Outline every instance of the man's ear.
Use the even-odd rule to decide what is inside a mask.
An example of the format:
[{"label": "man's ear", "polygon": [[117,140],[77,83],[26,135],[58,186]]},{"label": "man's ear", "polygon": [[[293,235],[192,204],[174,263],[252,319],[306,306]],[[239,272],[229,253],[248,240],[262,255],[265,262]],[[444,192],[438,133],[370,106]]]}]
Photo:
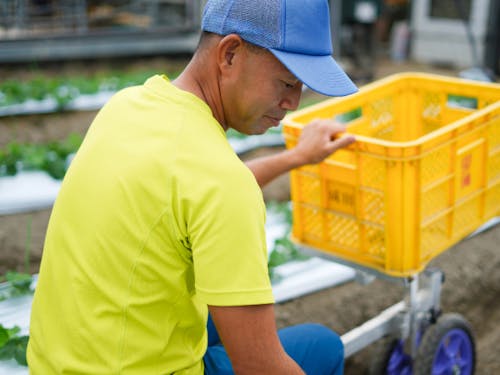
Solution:
[{"label": "man's ear", "polygon": [[236,61],[243,50],[244,46],[244,42],[239,35],[235,34],[229,34],[220,40],[217,46],[217,62],[221,72],[229,68],[233,67]]}]

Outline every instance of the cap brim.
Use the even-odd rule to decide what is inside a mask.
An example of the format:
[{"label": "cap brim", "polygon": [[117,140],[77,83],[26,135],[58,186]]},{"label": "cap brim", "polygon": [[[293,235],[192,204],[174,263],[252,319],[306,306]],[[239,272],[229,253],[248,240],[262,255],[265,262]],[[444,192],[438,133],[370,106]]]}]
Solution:
[{"label": "cap brim", "polygon": [[330,55],[322,56],[316,56],[286,52],[274,49],[269,49],[298,79],[311,89],[321,94],[329,96],[344,96],[355,93],[358,89],[344,71]]}]

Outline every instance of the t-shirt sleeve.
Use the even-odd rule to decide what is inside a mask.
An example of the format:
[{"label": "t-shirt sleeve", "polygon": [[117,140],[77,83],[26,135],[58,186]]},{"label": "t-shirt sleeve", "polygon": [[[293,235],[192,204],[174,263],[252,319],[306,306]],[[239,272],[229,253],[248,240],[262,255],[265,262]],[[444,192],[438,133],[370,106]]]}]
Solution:
[{"label": "t-shirt sleeve", "polygon": [[236,306],[275,303],[269,278],[267,260],[267,249],[265,231],[265,206],[260,189],[250,171],[243,164],[230,179],[224,179],[224,184],[211,186],[188,222],[190,223],[189,233],[192,251],[195,277],[195,287],[197,295],[202,301],[210,305],[221,306]]}]

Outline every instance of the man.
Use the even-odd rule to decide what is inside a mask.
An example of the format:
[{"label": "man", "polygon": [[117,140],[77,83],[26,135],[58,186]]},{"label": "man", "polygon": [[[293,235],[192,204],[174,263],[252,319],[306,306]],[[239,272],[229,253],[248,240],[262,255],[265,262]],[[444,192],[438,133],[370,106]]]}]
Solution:
[{"label": "man", "polygon": [[[272,290],[268,276],[265,232],[265,207],[259,187],[280,174],[300,165],[318,162],[336,150],[354,141],[353,137],[333,138],[344,129],[331,121],[316,121],[307,126],[297,148],[244,165],[228,144],[224,131],[231,128],[246,134],[260,134],[279,124],[286,112],[297,108],[303,83],[327,95],[348,95],[357,89],[332,59],[327,1],[208,1],[204,12],[200,45],[189,64],[175,82],[161,76],[152,77],[142,86],[128,88],[115,95],[97,115],[64,180],[50,219],[32,310],[28,361],[32,374],[273,374],[330,374],[342,372],[343,354],[339,337],[326,327],[308,324],[276,332]],[[208,336],[206,327],[209,311],[217,330],[209,320]]]}]

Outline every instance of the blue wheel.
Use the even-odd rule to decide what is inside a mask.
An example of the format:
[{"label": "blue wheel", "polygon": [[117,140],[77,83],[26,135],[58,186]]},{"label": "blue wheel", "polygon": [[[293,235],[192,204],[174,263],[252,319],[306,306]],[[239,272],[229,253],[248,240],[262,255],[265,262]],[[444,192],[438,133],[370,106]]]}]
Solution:
[{"label": "blue wheel", "polygon": [[369,371],[370,375],[412,375],[412,360],[410,355],[405,352],[404,347],[404,341],[400,339],[392,337],[388,337],[383,339],[377,343],[373,354]]},{"label": "blue wheel", "polygon": [[415,358],[413,367],[415,375],[470,375],[474,374],[476,357],[475,352],[475,343],[471,328],[468,322],[460,314],[445,314],[439,318],[437,322],[426,330],[424,334]]}]

